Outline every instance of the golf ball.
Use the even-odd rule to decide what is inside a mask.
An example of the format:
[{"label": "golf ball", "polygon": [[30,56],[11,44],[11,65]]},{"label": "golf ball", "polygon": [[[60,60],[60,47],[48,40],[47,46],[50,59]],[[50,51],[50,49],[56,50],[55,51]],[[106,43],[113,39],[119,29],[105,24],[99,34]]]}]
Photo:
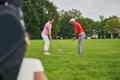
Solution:
[{"label": "golf ball", "polygon": [[59,51],[62,51],[60,48]]}]

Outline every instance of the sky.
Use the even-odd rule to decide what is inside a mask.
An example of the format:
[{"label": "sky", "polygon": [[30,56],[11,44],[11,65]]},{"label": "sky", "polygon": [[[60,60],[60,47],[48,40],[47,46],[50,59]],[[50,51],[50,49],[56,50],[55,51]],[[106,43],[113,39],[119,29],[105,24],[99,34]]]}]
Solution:
[{"label": "sky", "polygon": [[75,9],[80,10],[80,13],[81,11],[83,17],[92,19],[97,21],[98,19],[99,21],[99,16],[101,15],[105,17],[106,18],[110,17],[111,16],[115,15],[119,17],[120,17],[120,0],[48,0],[50,1],[54,3],[54,4],[58,9],[58,11],[64,10],[65,11],[72,10],[70,9]]}]

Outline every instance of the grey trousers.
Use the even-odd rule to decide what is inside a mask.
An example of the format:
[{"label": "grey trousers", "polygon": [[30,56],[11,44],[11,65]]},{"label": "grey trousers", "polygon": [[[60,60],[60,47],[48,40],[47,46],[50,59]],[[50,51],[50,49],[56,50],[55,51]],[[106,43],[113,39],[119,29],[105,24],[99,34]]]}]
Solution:
[{"label": "grey trousers", "polygon": [[78,41],[78,55],[82,55],[82,44],[85,37],[85,33],[83,32],[79,34]]}]

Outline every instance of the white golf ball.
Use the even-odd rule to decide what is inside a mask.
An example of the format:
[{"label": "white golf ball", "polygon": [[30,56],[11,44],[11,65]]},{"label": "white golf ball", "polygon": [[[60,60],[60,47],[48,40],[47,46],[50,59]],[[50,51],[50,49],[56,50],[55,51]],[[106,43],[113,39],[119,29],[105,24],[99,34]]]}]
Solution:
[{"label": "white golf ball", "polygon": [[62,51],[60,48],[59,51]]}]

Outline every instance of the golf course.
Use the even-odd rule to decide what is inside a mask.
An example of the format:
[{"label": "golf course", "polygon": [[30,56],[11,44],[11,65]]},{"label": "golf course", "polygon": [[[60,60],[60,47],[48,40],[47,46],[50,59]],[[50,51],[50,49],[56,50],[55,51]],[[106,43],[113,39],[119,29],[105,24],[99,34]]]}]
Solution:
[{"label": "golf course", "polygon": [[78,48],[77,49],[78,40],[73,41],[69,39],[65,39],[61,40],[57,39],[59,40],[54,40],[50,41],[50,47],[49,52],[52,54],[48,55],[44,55],[43,52],[44,54],[43,47],[44,49],[44,44],[43,40],[31,40],[31,44],[27,47],[27,50],[24,57],[35,58],[39,59],[42,63],[44,67],[46,76],[47,76],[48,80],[120,80],[120,39],[85,39],[83,43],[83,49],[82,56],[78,56],[77,52]]}]

